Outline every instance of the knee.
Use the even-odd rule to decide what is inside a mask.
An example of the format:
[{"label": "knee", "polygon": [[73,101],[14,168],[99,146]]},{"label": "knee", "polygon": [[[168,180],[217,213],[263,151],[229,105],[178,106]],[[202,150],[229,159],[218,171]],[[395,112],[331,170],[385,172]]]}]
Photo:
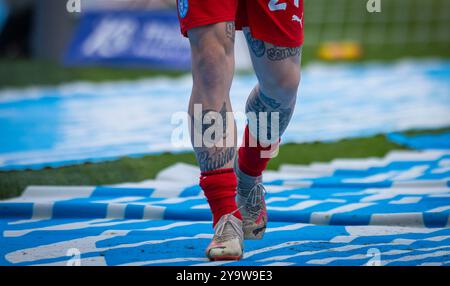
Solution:
[{"label": "knee", "polygon": [[226,68],[229,61],[228,57],[222,48],[208,48],[206,47],[201,49],[197,56],[193,60],[194,69],[193,67],[194,84],[200,85],[200,86],[209,91],[222,88],[225,84],[227,80]]},{"label": "knee", "polygon": [[231,84],[232,76],[234,68],[234,56],[233,47],[230,47],[228,43],[224,43],[218,38],[211,37],[204,41],[200,41],[195,45],[192,46],[192,60],[194,84],[210,92],[213,92],[217,90],[221,90]]},{"label": "knee", "polygon": [[282,95],[296,97],[297,93],[300,82],[300,65],[292,64],[289,68],[285,68],[283,72],[273,72],[269,74],[262,79],[260,79],[260,84],[263,90],[267,90],[268,93],[278,94]]}]

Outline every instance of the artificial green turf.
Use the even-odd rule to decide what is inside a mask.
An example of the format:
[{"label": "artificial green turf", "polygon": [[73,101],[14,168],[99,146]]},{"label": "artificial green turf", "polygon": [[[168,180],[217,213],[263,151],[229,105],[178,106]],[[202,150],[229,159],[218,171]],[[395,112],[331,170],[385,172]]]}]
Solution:
[{"label": "artificial green turf", "polygon": [[195,158],[193,153],[185,154],[172,154],[150,155],[138,158],[125,157],[117,160],[98,163],[88,163],[58,168],[47,168],[40,170],[7,171],[0,172],[0,198],[5,198],[20,195],[23,190],[29,185],[92,185],[111,184],[124,182],[139,181],[152,178],[161,170],[177,162],[182,162],[195,164]]},{"label": "artificial green turf", "polygon": [[415,129],[409,130],[404,132],[404,134],[411,136],[417,135],[428,134],[440,134],[450,132],[450,127],[441,127],[443,128],[431,129],[432,130]]},{"label": "artificial green turf", "polygon": [[87,67],[65,67],[57,63],[49,61],[21,59],[16,60],[4,59],[0,59],[0,88],[5,87],[23,87],[35,85],[55,85],[69,82],[80,81],[100,82],[103,81],[129,80],[134,80],[148,77],[163,76],[175,77],[183,75],[183,72],[171,71],[159,71],[140,68]]},{"label": "artificial green turf", "polygon": [[[118,160],[93,164],[91,163],[58,168],[48,168],[41,170],[33,170],[0,172],[0,198],[7,198],[17,196],[29,185],[94,185],[111,184],[127,182],[136,182],[148,179],[154,178],[159,171],[178,162],[196,164],[194,153],[185,153],[183,154],[170,154],[152,155],[136,158],[125,157]],[[337,158],[360,158],[374,156],[380,157],[392,150],[404,148],[396,144],[389,142],[382,134],[374,137],[349,139],[326,143],[321,142],[300,144],[285,144],[280,147],[279,155],[271,160],[268,169],[277,169],[282,163],[299,164],[307,164],[313,162],[325,162]]]},{"label": "artificial green turf", "polygon": [[354,158],[377,157],[381,157],[387,154],[389,151],[396,150],[406,149],[406,148],[390,141],[383,135],[378,135],[372,137],[345,139],[335,142],[319,142],[299,144],[292,143],[281,145],[279,154],[269,162],[268,169],[277,169],[282,164],[309,164],[313,162],[327,162],[337,158]]}]

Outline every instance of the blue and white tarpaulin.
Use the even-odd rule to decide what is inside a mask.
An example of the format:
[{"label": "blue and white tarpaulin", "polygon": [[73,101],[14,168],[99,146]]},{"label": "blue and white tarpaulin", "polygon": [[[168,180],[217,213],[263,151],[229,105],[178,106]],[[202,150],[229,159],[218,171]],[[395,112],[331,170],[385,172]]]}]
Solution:
[{"label": "blue and white tarpaulin", "polygon": [[65,58],[65,63],[71,65],[102,64],[106,65],[137,66],[143,66],[161,69],[180,70],[190,70],[190,49],[188,40],[181,35],[176,11],[170,10],[152,10],[136,11],[132,10],[118,11],[100,11],[90,11],[82,14],[81,21]]},{"label": "blue and white tarpaulin", "polygon": [[278,171],[266,171],[264,179],[268,191],[267,200],[269,219],[268,229],[263,241],[245,241],[245,256],[241,262],[207,262],[203,252],[212,237],[211,215],[206,200],[197,184],[199,172],[195,166],[177,164],[161,172],[155,180],[111,186],[87,187],[29,187],[21,197],[0,203],[0,265],[65,265],[79,262],[84,265],[368,265],[450,265],[450,150],[393,152],[383,158],[351,159],[335,160],[329,163],[317,163],[306,166],[285,165]]},{"label": "blue and white tarpaulin", "polygon": [[413,149],[423,150],[426,149],[450,149],[450,132],[446,132],[441,134],[431,134],[407,135],[400,133],[391,133],[387,135],[389,140],[398,144],[406,146]]},{"label": "blue and white tarpaulin", "polygon": [[[169,151],[186,151],[191,149],[187,125],[180,145],[174,144],[174,132],[182,127],[175,115],[186,111],[192,82],[190,75],[176,79],[160,78],[136,81],[109,83],[75,83],[52,87],[43,87],[4,90],[0,91],[0,169],[40,168],[44,166],[58,166],[81,162],[106,160],[128,155],[135,155]],[[324,141],[359,136],[366,136],[414,128],[436,128],[450,125],[450,61],[406,61],[393,64],[344,65],[330,66],[315,65],[309,66],[303,71],[302,82],[295,112],[282,142],[309,142],[319,140]],[[230,92],[234,110],[242,115],[247,97],[257,80],[253,75],[237,75]],[[239,116],[237,120],[238,134],[242,134],[246,116]]]}]

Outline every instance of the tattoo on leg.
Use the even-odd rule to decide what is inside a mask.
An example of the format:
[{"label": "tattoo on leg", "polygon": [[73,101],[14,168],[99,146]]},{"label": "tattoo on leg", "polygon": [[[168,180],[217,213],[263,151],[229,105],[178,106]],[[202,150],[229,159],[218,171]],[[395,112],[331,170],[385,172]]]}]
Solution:
[{"label": "tattoo on leg", "polygon": [[214,142],[218,142],[220,140],[226,139],[227,135],[227,126],[228,128],[227,121],[227,114],[226,103],[224,102],[221,108],[218,112],[212,109],[207,109],[202,111],[202,118],[200,119],[202,122],[202,129],[201,133],[203,137],[203,135],[207,129],[215,124],[216,124],[215,120],[213,117],[210,124],[203,124],[203,120],[206,115],[210,112],[217,112],[220,117],[221,115],[223,126],[222,125],[223,134],[220,135],[222,136],[217,137],[215,136],[220,134],[214,134],[214,138],[210,138],[214,140]]},{"label": "tattoo on leg", "polygon": [[276,109],[280,107],[282,105],[278,101],[274,99],[269,97],[262,92],[260,90],[259,95],[262,101],[263,102],[270,107],[274,109]]},{"label": "tattoo on leg", "polygon": [[301,56],[302,49],[301,47],[291,48],[278,47],[274,46],[276,47],[270,48],[267,51],[267,55],[268,59],[274,61],[278,61],[283,60],[287,58],[297,56]]},{"label": "tattoo on leg", "polygon": [[245,28],[244,32],[247,42],[249,46],[257,58],[258,57],[262,57],[265,53],[266,49],[264,41],[256,39],[253,38],[249,30]]},{"label": "tattoo on leg", "polygon": [[231,39],[234,44],[235,40],[235,23],[233,22],[226,22],[225,33],[226,31],[226,36],[230,39]]},{"label": "tattoo on leg", "polygon": [[200,168],[202,172],[208,171],[215,170],[222,168],[234,159],[236,150],[233,146],[228,148],[214,148],[214,150],[208,150],[202,151],[197,153],[197,158]]},{"label": "tattoo on leg", "polygon": [[287,108],[281,108],[281,103],[274,99],[266,95],[260,91],[260,92],[252,95],[249,99],[246,106],[246,112],[252,112],[256,114],[256,122],[257,130],[259,130],[260,123],[260,119],[259,112],[267,112],[267,138],[273,139],[271,132],[272,121],[271,112],[279,112],[279,131],[278,138],[283,134],[287,127],[293,114],[294,106],[291,106]]},{"label": "tattoo on leg", "polygon": [[[214,170],[222,168],[233,160],[236,152],[235,147],[214,147],[210,148],[202,147],[194,147],[198,163],[202,172]],[[191,117],[192,123],[195,120],[201,120],[202,124],[202,131],[201,129],[202,138],[207,129],[216,124],[216,120],[213,116],[211,119],[211,123],[207,124],[203,124],[203,119],[207,116],[209,112],[215,112],[214,116],[219,116],[222,118],[223,126],[223,134],[218,134],[214,133],[211,139],[216,143],[222,140],[226,140],[229,131],[228,128],[229,125],[227,121],[227,106],[225,101],[219,111],[211,109],[206,109],[202,111],[202,118],[197,118]]]},{"label": "tattoo on leg", "polygon": [[287,128],[293,114],[293,107],[288,107],[290,108],[283,108],[279,110],[279,136],[280,136],[284,133]]},{"label": "tattoo on leg", "polygon": [[243,30],[243,31],[249,46],[257,58],[258,57],[262,57],[267,51],[267,58],[272,61],[280,61],[290,57],[301,56],[302,51],[302,47],[288,48],[290,47],[281,47],[275,46],[270,48],[266,48],[264,41],[257,39],[253,38],[248,28]]}]

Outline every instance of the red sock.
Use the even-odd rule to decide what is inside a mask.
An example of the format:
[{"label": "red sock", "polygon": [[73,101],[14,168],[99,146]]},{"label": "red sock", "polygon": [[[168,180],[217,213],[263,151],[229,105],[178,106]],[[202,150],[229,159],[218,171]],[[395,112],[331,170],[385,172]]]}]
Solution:
[{"label": "red sock", "polygon": [[[258,142],[255,147],[251,147],[250,140],[250,135],[248,126],[246,126],[244,134],[243,142],[238,152],[238,165],[240,170],[246,174],[252,176],[256,177],[262,175],[262,172],[266,169],[267,165],[271,158],[264,158],[261,155],[261,151],[267,151],[277,146],[262,147]],[[256,142],[256,139],[251,138],[254,142]]]},{"label": "red sock", "polygon": [[200,178],[200,185],[204,192],[210,206],[213,216],[213,225],[214,227],[223,215],[236,211],[233,215],[237,218],[242,220],[241,214],[237,209],[236,199],[235,201],[237,183],[235,174],[233,168],[225,169],[203,172],[202,171]]}]

